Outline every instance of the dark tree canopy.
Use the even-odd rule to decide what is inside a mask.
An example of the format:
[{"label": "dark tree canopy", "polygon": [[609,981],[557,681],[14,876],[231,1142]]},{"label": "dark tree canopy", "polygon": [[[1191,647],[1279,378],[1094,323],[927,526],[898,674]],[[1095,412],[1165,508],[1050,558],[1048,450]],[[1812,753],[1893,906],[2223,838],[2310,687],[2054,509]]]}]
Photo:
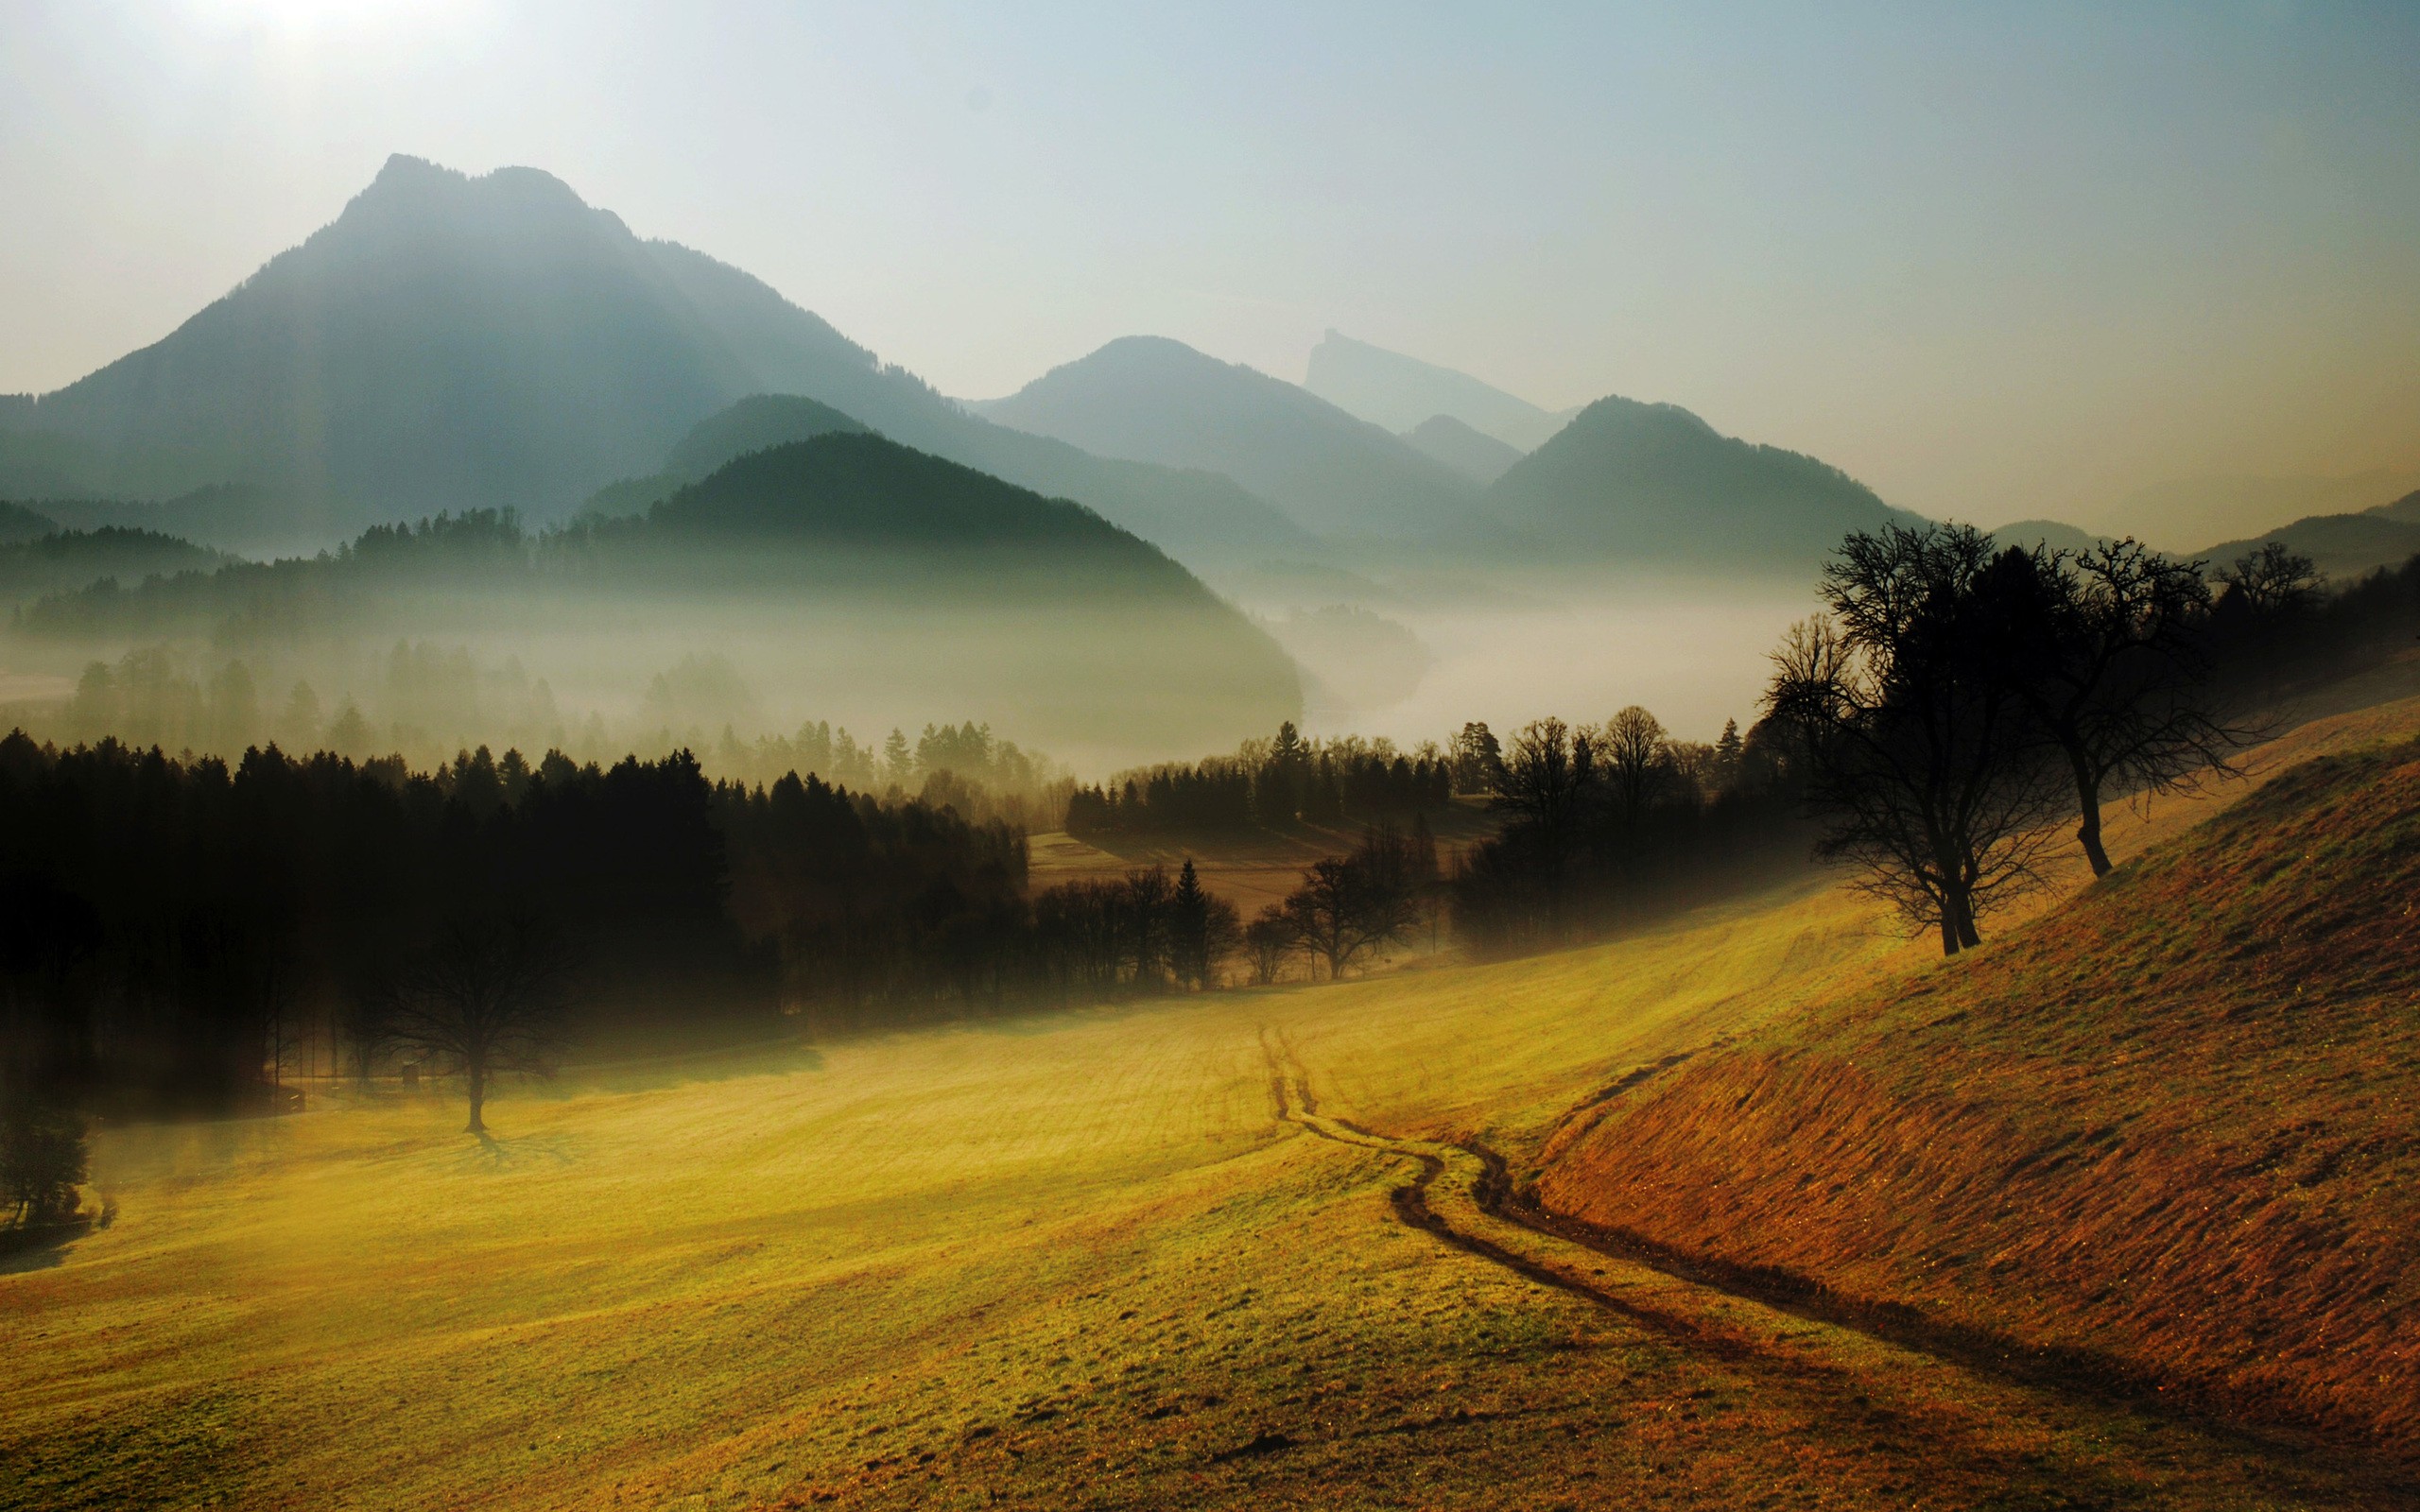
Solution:
[{"label": "dark tree canopy", "polygon": [[1937,926],[1945,954],[1979,943],[1979,916],[2032,885],[2062,792],[2040,750],[2024,701],[1991,668],[1996,643],[1983,588],[1996,553],[1990,538],[1969,526],[1887,527],[1848,537],[1821,580],[1829,617],[1800,625],[1776,653],[1767,701],[1771,714],[1798,731],[1810,796],[1827,816],[1821,852],[1855,863],[1865,885],[1920,925]]}]

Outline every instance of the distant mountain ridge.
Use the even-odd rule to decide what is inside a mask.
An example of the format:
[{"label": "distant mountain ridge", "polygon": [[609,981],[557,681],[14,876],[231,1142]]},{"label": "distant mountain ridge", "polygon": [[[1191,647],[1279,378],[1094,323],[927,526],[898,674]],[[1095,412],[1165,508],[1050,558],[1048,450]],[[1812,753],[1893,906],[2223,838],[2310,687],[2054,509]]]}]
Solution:
[{"label": "distant mountain ridge", "polygon": [[1451,415],[1436,414],[1402,434],[1405,442],[1484,487],[1493,483],[1521,459],[1524,452],[1495,438],[1477,430]]},{"label": "distant mountain ridge", "polygon": [[1303,387],[1352,414],[1401,435],[1435,416],[1445,416],[1524,453],[1537,449],[1579,411],[1552,413],[1470,375],[1351,338],[1331,328],[1310,354]]},{"label": "distant mountain ridge", "polygon": [[1850,531],[1922,520],[1890,506],[1846,472],[1802,454],[1726,437],[1685,408],[1611,397],[1587,406],[1550,440],[1515,465],[1487,490],[1483,507],[1494,522],[1521,538],[1529,554],[1541,559],[1721,565],[1732,563],[1794,566],[1820,560]]},{"label": "distant mountain ridge", "polygon": [[675,243],[643,240],[545,172],[509,167],[476,178],[398,154],[336,219],[159,341],[47,396],[0,403],[0,492],[160,499],[223,483],[257,489],[262,524],[286,525],[301,540],[333,541],[366,524],[479,506],[515,506],[536,518],[561,517],[612,480],[650,474],[692,425],[752,393],[799,393],[900,440],[1046,493],[1072,497],[1181,551],[1209,549],[1247,558],[1316,549],[1265,504],[1220,476],[1102,461],[981,421],[745,273]]},{"label": "distant mountain ridge", "polygon": [[2219,571],[2270,541],[2282,541],[2289,549],[2309,557],[2318,570],[2333,579],[2351,581],[2381,568],[2399,566],[2420,553],[2420,518],[2387,512],[2409,501],[2396,504],[2356,514],[2308,516],[2258,534],[2208,546],[2192,555]]},{"label": "distant mountain ridge", "polygon": [[1477,484],[1377,425],[1360,420],[1292,384],[1210,356],[1165,336],[1130,336],[1115,340],[1036,379],[1011,396],[976,405],[990,420],[1108,456],[1223,472],[1313,532],[1333,538],[1414,539],[1465,524],[1478,495]]}]

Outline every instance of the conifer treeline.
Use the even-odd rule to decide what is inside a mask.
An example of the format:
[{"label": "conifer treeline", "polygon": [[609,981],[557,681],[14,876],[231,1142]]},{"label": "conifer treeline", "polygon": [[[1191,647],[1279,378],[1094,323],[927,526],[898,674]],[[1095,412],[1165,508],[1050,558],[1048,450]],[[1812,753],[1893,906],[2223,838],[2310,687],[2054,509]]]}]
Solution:
[{"label": "conifer treeline", "polygon": [[1246,742],[1235,755],[1186,763],[1169,763],[1121,774],[1105,783],[1075,788],[1066,802],[1065,829],[1075,835],[1224,833],[1301,823],[1331,827],[1353,822],[1406,822],[1413,816],[1439,811],[1451,802],[1456,789],[1453,763],[1433,742],[1405,754],[1388,741],[1348,736],[1323,741],[1305,739],[1289,720],[1273,739]]},{"label": "conifer treeline", "polygon": [[392,1062],[389,1011],[401,989],[449,937],[525,925],[563,945],[581,1028],[668,1029],[687,1040],[769,1033],[786,1013],[822,1029],[1218,984],[1242,936],[1231,906],[1206,894],[1189,866],[1028,893],[1024,829],[915,799],[888,801],[790,773],[767,785],[709,781],[691,753],[604,765],[480,750],[418,773],[398,758],[287,757],[274,748],[187,760],[107,741],[63,750],[12,732],[0,740],[0,1097],[11,1113],[34,1104],[121,1110],[226,1110],[258,1104],[277,1079],[340,1068],[366,1075]]}]

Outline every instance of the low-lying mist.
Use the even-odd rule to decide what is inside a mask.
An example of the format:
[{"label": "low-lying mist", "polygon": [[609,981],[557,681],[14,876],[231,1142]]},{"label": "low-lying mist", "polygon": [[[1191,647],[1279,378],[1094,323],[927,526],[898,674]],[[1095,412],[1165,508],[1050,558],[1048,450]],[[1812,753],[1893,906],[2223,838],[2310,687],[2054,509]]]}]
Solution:
[{"label": "low-lying mist", "polygon": [[1507,731],[1547,713],[1595,719],[1634,704],[1651,708],[1678,737],[1711,741],[1727,720],[1751,723],[1771,671],[1766,658],[1790,624],[1813,611],[1812,578],[1639,574],[1621,576],[1462,586],[1450,593],[1376,593],[1350,607],[1270,616],[1270,629],[1305,667],[1307,730],[1323,735],[1350,731],[1409,743],[1441,738],[1473,719]]}]

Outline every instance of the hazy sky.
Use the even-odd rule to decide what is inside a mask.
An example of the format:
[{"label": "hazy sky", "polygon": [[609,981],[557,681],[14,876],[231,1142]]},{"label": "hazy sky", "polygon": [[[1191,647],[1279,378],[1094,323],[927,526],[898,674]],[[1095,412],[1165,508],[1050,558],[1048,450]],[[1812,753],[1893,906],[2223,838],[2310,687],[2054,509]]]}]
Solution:
[{"label": "hazy sky", "polygon": [[1456,366],[1555,408],[1613,392],[1685,404],[1724,430],[1822,455],[1910,508],[1981,520],[2095,513],[2134,488],[2184,476],[2420,470],[2420,5],[1723,7],[1301,5],[1109,6],[508,5],[477,0],[9,0],[0,19],[0,390],[51,388],[156,337],[337,212],[395,150],[476,172],[510,163],[546,167],[633,226],[731,260],[951,393],[989,397],[1123,333],[1158,332],[1294,380],[1324,327]]}]

